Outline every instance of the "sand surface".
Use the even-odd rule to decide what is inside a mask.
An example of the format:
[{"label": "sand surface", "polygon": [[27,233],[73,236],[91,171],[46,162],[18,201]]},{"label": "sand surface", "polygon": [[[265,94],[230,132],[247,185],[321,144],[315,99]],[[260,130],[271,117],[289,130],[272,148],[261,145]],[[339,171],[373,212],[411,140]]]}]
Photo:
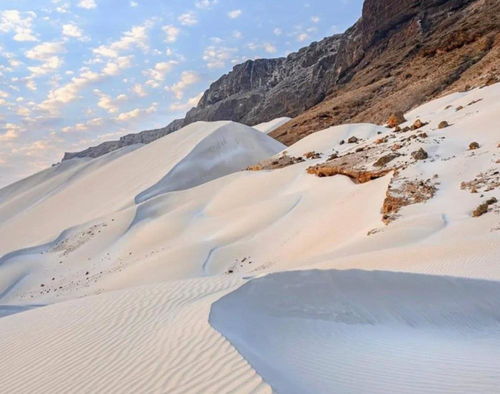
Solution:
[{"label": "sand surface", "polygon": [[[72,159],[0,190],[0,353],[0,392],[196,392],[336,392],[495,392],[499,386],[500,332],[500,205],[492,202],[484,216],[472,217],[472,211],[491,197],[500,200],[500,136],[498,126],[500,84],[438,99],[405,114],[409,126],[418,118],[429,124],[417,130],[398,134],[385,127],[367,124],[345,125],[323,130],[287,148],[265,134],[284,119],[254,128],[230,122],[196,123],[147,145],[131,146],[96,159]],[[306,172],[307,167],[324,162],[334,151],[343,156],[385,137],[393,144],[405,140],[395,161],[401,168],[375,180],[358,185],[346,176],[317,177]],[[388,191],[406,181],[432,182],[437,192],[428,200],[403,207],[389,224],[383,224],[381,210]],[[314,150],[320,156],[278,170],[244,171],[261,160],[284,153],[298,157]],[[410,154],[421,147],[429,154],[426,160],[414,161]],[[354,135],[360,140],[355,144],[344,143]],[[479,143],[479,149],[468,150],[472,141]],[[440,121],[445,120],[451,125],[439,130]],[[369,166],[379,158],[378,154],[368,158]]]}]

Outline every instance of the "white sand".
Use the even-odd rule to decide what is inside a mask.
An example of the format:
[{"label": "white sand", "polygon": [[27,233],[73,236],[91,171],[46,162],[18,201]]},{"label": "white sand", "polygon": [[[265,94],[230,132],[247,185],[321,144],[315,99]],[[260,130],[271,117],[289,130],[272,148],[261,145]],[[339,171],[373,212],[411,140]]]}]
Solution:
[{"label": "white sand", "polygon": [[255,129],[263,133],[268,134],[291,120],[291,118],[287,117],[280,117],[267,122],[264,122],[257,125],[251,126]]},{"label": "white sand", "polygon": [[[438,193],[427,202],[402,208],[399,219],[385,227],[379,214],[392,174],[358,186],[345,177],[318,178],[306,173],[307,166],[324,161],[332,151],[347,152],[390,133],[387,128],[368,124],[338,126],[312,135],[287,148],[253,128],[229,122],[197,123],[145,146],[131,147],[93,160],[75,159],[0,190],[0,315],[0,348],[8,361],[0,365],[0,392],[270,392],[270,385],[282,392],[489,392],[500,384],[495,362],[500,356],[500,325],[497,313],[498,284],[468,279],[500,280],[500,220],[498,204],[480,218],[471,218],[471,211],[490,196],[500,198],[499,188],[479,194],[460,189],[460,182],[473,180],[480,172],[498,170],[499,148],[498,120],[500,84],[439,99],[406,114],[410,124],[417,116],[431,123],[422,129],[429,137],[401,150],[408,154],[422,145],[431,158],[406,168],[401,176],[426,180],[438,174]],[[247,172],[241,169],[284,150],[297,157],[314,149],[324,157],[274,171]],[[385,272],[342,273],[334,270],[352,268],[413,273],[401,276]],[[363,139],[360,145],[338,143],[352,135]],[[211,305],[226,294],[215,306],[211,322],[229,342],[208,324]],[[466,149],[471,141],[478,141],[482,147],[474,152]],[[446,120],[453,126],[437,131],[440,120]],[[246,324],[235,326],[235,316]],[[452,281],[442,275],[463,277]],[[296,269],[306,272],[278,274]],[[349,323],[335,318],[346,315]]]}]

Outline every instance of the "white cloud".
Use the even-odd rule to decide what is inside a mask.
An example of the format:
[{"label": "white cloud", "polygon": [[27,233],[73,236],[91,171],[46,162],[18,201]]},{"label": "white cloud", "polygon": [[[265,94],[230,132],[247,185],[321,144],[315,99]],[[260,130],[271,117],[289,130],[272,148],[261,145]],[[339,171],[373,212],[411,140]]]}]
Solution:
[{"label": "white cloud", "polygon": [[93,49],[93,52],[104,57],[118,57],[122,51],[130,50],[135,47],[141,48],[146,51],[148,47],[148,30],[151,24],[148,20],[142,25],[134,26],[128,31],[124,33],[120,39],[108,45],[103,45]]},{"label": "white cloud", "polygon": [[237,50],[233,48],[220,47],[212,46],[208,46],[204,51],[203,58],[208,68],[221,68],[225,67],[226,63]]},{"label": "white cloud", "polygon": [[43,63],[39,66],[31,66],[27,69],[32,73],[32,77],[35,77],[46,74],[58,69],[62,65],[63,61],[58,55],[65,51],[64,45],[60,42],[44,42],[25,52],[25,55],[28,59],[41,61]]},{"label": "white cloud", "polygon": [[273,34],[277,36],[279,36],[283,34],[283,33],[282,29],[278,28],[276,28],[273,30]]},{"label": "white cloud", "polygon": [[3,133],[1,134],[0,135],[0,141],[3,142],[11,141],[16,139],[19,137],[20,127],[17,125],[11,123],[7,123],[3,129]]},{"label": "white cloud", "polygon": [[37,85],[35,81],[31,79],[27,79],[25,84],[26,88],[33,91],[37,90]]},{"label": "white cloud", "polygon": [[74,77],[69,83],[61,87],[51,90],[48,95],[46,100],[43,101],[40,105],[40,109],[48,111],[52,113],[58,110],[59,106],[66,104],[77,99],[80,91],[85,87],[100,80],[102,78],[100,74],[90,71],[83,71],[78,77]]},{"label": "white cloud", "polygon": [[137,108],[128,112],[122,113],[118,115],[117,120],[122,121],[127,121],[136,118],[141,115],[141,110]]},{"label": "white cloud", "polygon": [[52,89],[48,94],[47,98],[38,106],[40,110],[46,111],[52,114],[58,113],[60,107],[75,100],[79,97],[80,91],[91,85],[101,81],[106,78],[112,76],[116,76],[119,72],[125,68],[130,67],[132,56],[127,56],[123,57],[119,57],[112,62],[108,62],[104,67],[100,73],[87,69],[83,69],[80,73],[78,77],[73,77],[70,82],[63,86]]},{"label": "white cloud", "polygon": [[144,97],[147,96],[147,93],[144,88],[141,84],[135,84],[132,88],[131,90],[138,96],[140,97]]},{"label": "white cloud", "polygon": [[314,23],[318,23],[320,22],[320,18],[317,16],[313,16],[312,18],[311,16],[311,21]]},{"label": "white cloud", "polygon": [[25,56],[30,59],[34,59],[43,61],[48,59],[53,56],[64,52],[64,45],[60,42],[45,42],[38,45],[29,50],[25,54]]},{"label": "white cloud", "polygon": [[276,53],[277,52],[277,48],[272,44],[267,42],[260,44],[254,42],[250,42],[247,46],[248,46],[248,48],[255,51],[256,50],[262,49],[266,52],[272,54]]},{"label": "white cloud", "polygon": [[181,77],[179,81],[173,85],[165,89],[172,92],[178,100],[183,99],[185,89],[190,86],[200,81],[200,77],[199,74],[193,71],[184,71],[181,73]]},{"label": "white cloud", "polygon": [[62,34],[67,37],[75,38],[80,40],[84,40],[84,38],[83,31],[77,26],[73,24],[64,24],[62,27]]},{"label": "white cloud", "polygon": [[264,50],[268,53],[273,54],[277,52],[277,49],[273,44],[269,43],[264,43],[263,46]]},{"label": "white cloud", "polygon": [[166,42],[168,43],[172,43],[176,41],[180,33],[180,29],[172,25],[166,25],[162,27],[162,29],[166,34]]},{"label": "white cloud", "polygon": [[139,4],[135,1],[130,1],[129,5],[131,6],[129,7],[137,7]]},{"label": "white cloud", "polygon": [[136,108],[130,111],[122,113],[119,114],[116,118],[117,121],[124,122],[132,120],[137,118],[142,115],[149,114],[151,114],[157,111],[158,107],[158,103],[153,103],[150,107],[143,109]]},{"label": "white cloud", "polygon": [[127,100],[127,96],[122,94],[114,98],[108,95],[97,89],[95,89],[94,92],[99,98],[97,105],[101,108],[105,110],[109,113],[114,113],[118,112],[119,108],[119,104]]},{"label": "white cloud", "polygon": [[109,76],[115,76],[119,74],[124,69],[131,67],[132,63],[132,60],[133,56],[121,56],[107,63],[106,64],[102,70],[102,74]]},{"label": "white cloud", "polygon": [[93,118],[83,123],[82,122],[75,124],[71,126],[67,126],[61,129],[62,133],[80,132],[90,130],[88,129],[93,128],[101,126],[105,123],[103,118],[100,118],[96,117],[98,118]]},{"label": "white cloud", "polygon": [[37,15],[36,13],[32,11],[22,12],[18,10],[4,10],[0,12],[0,32],[7,33],[14,33],[13,39],[16,41],[38,41],[32,30],[32,24]]},{"label": "white cloud", "polygon": [[196,16],[193,12],[188,12],[183,14],[178,17],[178,21],[182,24],[180,25],[189,26],[196,25],[198,22],[198,20]]},{"label": "white cloud", "polygon": [[227,12],[227,16],[231,19],[235,19],[241,16],[242,14],[242,10],[238,9]]},{"label": "white cloud", "polygon": [[[55,11],[62,14],[65,14],[69,12],[70,4],[71,3],[64,3],[59,6],[56,7]],[[54,0],[53,2],[55,2]]]},{"label": "white cloud", "polygon": [[199,0],[195,2],[195,6],[198,8],[203,9],[209,9],[219,2],[217,1],[219,0]]},{"label": "white cloud", "polygon": [[144,71],[145,75],[153,81],[146,84],[154,87],[158,87],[160,85],[155,85],[154,82],[158,82],[164,80],[167,73],[171,71],[173,67],[177,64],[177,61],[172,60],[167,62],[160,62],[155,64],[153,68]]},{"label": "white cloud", "polygon": [[169,109],[172,111],[187,111],[194,107],[196,107],[200,100],[203,95],[203,92],[187,100],[186,102],[182,103],[174,103],[170,105]]},{"label": "white cloud", "polygon": [[309,35],[306,33],[302,33],[298,34],[296,38],[297,38],[297,41],[302,42],[303,42],[309,39]]},{"label": "white cloud", "polygon": [[97,7],[95,0],[80,0],[78,4],[77,5],[78,7],[86,9],[93,9]]}]

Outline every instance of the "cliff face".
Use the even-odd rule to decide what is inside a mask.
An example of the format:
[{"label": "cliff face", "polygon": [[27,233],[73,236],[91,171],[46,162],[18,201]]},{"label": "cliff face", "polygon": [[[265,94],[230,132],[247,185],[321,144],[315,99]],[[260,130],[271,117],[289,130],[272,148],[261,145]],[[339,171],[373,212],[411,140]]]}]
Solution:
[{"label": "cliff face", "polygon": [[233,70],[212,84],[204,94],[197,107],[188,112],[186,116],[186,124],[199,120],[211,121],[218,120],[232,120],[251,125],[267,121],[284,116],[296,116],[324,99],[335,74],[333,66],[335,62],[342,35],[336,35],[314,43],[309,46],[291,54],[286,58],[250,60],[240,65],[235,66]]}]

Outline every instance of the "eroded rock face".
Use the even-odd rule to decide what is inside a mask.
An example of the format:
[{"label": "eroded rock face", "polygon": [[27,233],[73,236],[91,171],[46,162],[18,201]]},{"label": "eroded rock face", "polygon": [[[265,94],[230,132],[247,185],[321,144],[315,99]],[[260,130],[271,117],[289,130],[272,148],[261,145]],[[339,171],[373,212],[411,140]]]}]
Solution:
[{"label": "eroded rock face", "polygon": [[393,170],[391,169],[377,171],[365,170],[359,170],[342,166],[336,166],[328,164],[323,165],[319,164],[308,168],[307,173],[315,175],[319,177],[328,177],[338,175],[342,175],[346,176],[350,178],[356,183],[365,183],[372,180],[379,178],[387,174]]},{"label": "eroded rock face", "polygon": [[204,94],[197,107],[188,112],[186,116],[186,124],[199,120],[209,121],[224,120],[232,120],[251,125],[260,123],[284,116],[294,117],[320,102],[325,98],[330,86],[334,83],[335,75],[334,66],[342,35],[336,35],[314,43],[285,58],[250,60],[234,67],[232,71],[213,83]]}]

